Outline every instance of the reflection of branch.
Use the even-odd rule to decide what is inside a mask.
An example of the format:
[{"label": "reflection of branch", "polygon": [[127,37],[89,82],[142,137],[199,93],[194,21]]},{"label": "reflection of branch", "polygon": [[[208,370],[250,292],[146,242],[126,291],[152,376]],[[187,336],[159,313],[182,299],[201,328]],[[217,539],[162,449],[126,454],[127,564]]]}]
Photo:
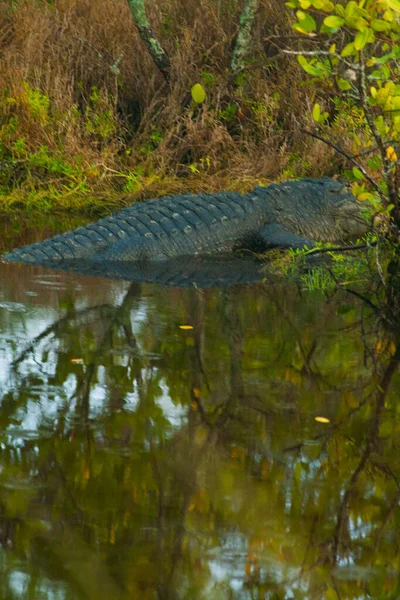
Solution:
[{"label": "reflection of branch", "polygon": [[366,446],[358,465],[351,477],[339,508],[336,527],[333,539],[333,561],[336,565],[340,541],[346,517],[349,502],[351,497],[354,492],[354,488],[370,457],[375,448],[379,434],[379,430],[386,396],[393,376],[397,370],[400,362],[400,344],[398,344],[395,353],[392,357],[379,385],[376,401],[376,408],[375,417],[369,434],[366,442]]},{"label": "reflection of branch", "polygon": [[74,497],[68,485],[67,477],[66,476],[61,465],[57,459],[55,454],[52,456],[54,464],[57,468],[59,472],[60,478],[63,486],[66,491],[68,496],[69,496],[70,500],[76,511],[79,516],[79,523],[83,523],[84,519],[84,511],[78,506]]},{"label": "reflection of branch", "polygon": [[324,433],[315,435],[311,438],[307,438],[307,440],[303,440],[292,446],[284,448],[281,453],[286,453],[301,450],[305,445],[310,443],[310,441],[314,442],[323,439],[325,443],[332,435],[340,430],[343,424],[347,425],[350,418],[362,408],[366,403],[373,392],[371,394],[367,395],[357,406],[349,411],[344,418],[337,422],[333,425]]},{"label": "reflection of branch", "polygon": [[[292,319],[289,316],[283,307],[279,304],[274,296],[272,300],[279,312],[282,314],[294,333],[304,362],[303,369],[307,374],[314,382],[318,389],[321,387],[318,380],[320,376],[319,370],[314,371],[311,365],[311,360],[315,350],[317,346],[317,342],[315,339],[312,344],[309,352],[306,352],[301,340],[301,336],[299,332],[293,323]],[[271,300],[271,295],[269,295],[269,296]]]},{"label": "reflection of branch", "polygon": [[101,314],[96,314],[97,319],[102,320],[115,310],[111,305],[106,304],[87,308],[77,311],[79,310],[68,311],[66,315],[48,327],[31,342],[21,353],[18,358],[12,362],[12,366],[15,368],[26,358],[27,354],[34,350],[40,341],[51,334],[57,334],[62,327],[66,324],[69,324],[72,319],[88,315],[92,312]]},{"label": "reflection of branch", "polygon": [[358,292],[349,288],[342,286],[335,276],[334,272],[329,268],[329,274],[330,274],[338,289],[343,290],[349,294],[352,295],[361,300],[372,309],[375,313],[380,314],[381,312],[379,308],[367,298]]},{"label": "reflection of branch", "polygon": [[92,380],[96,372],[96,368],[106,348],[111,345],[112,336],[112,332],[115,326],[124,325],[124,318],[131,299],[136,297],[137,293],[137,286],[132,284],[128,290],[120,305],[116,307],[112,307],[111,318],[109,323],[103,334],[103,336],[94,353],[94,360],[87,365],[87,369],[81,381],[80,389],[76,390],[75,395],[78,399],[82,393],[80,407],[82,415],[87,422],[89,414],[89,408],[90,392]]},{"label": "reflection of branch", "polygon": [[400,488],[397,493],[393,499],[390,505],[387,513],[377,534],[372,551],[374,555],[379,545],[382,538],[383,533],[392,516],[394,512],[397,508],[399,504],[400,496]]}]

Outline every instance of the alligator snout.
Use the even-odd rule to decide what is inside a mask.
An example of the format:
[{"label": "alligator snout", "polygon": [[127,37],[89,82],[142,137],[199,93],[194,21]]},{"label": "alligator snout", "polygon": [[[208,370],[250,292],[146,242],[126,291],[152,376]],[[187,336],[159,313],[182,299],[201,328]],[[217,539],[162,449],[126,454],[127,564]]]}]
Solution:
[{"label": "alligator snout", "polygon": [[352,197],[349,201],[344,203],[340,207],[337,223],[338,227],[343,233],[343,239],[354,238],[354,239],[359,238],[366,234],[369,228],[367,219],[362,215],[365,208],[365,203],[359,201]]}]

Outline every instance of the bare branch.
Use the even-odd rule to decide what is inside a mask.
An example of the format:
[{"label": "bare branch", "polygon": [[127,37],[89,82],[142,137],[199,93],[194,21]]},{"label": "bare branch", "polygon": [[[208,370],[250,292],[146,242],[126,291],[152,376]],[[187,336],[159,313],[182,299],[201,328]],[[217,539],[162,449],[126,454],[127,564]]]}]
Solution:
[{"label": "bare branch", "polygon": [[145,6],[145,0],[128,0],[128,4],[139,33],[157,67],[164,77],[168,84],[170,80],[171,70],[170,58],[155,35],[151,28],[146,15]]},{"label": "bare branch", "polygon": [[231,64],[231,69],[233,77],[244,68],[245,64],[244,61],[249,52],[251,46],[252,38],[251,34],[254,21],[258,7],[259,0],[246,0],[245,5],[239,19],[239,29],[233,53]]},{"label": "bare branch", "polygon": [[378,184],[371,178],[362,165],[359,164],[353,157],[340,147],[329,140],[319,135],[314,132],[301,128],[301,131],[323,142],[331,147],[357,167],[367,180],[374,188],[381,197],[383,197],[383,194]]}]

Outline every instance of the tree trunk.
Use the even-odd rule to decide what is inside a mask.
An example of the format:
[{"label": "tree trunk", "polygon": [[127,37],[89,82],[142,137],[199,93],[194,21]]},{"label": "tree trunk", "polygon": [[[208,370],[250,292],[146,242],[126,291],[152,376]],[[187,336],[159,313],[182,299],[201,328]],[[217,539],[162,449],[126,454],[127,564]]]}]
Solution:
[{"label": "tree trunk", "polygon": [[146,46],[157,67],[164,77],[168,84],[170,80],[171,68],[170,60],[168,55],[156,37],[151,28],[147,19],[145,8],[145,0],[128,0],[129,7],[140,35]]},{"label": "tree trunk", "polygon": [[239,29],[232,57],[231,65],[232,79],[245,67],[245,59],[250,51],[252,40],[252,28],[258,8],[259,0],[246,0],[245,5],[239,19]]}]

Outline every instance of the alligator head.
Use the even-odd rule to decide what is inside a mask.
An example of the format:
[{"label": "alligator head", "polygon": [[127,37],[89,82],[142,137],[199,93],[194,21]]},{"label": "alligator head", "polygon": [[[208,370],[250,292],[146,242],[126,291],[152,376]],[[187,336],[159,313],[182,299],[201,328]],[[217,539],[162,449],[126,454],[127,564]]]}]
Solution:
[{"label": "alligator head", "polygon": [[353,240],[361,237],[368,231],[368,223],[362,212],[366,205],[356,199],[347,185],[330,178],[311,179],[306,178],[301,180],[288,182],[279,185],[273,184],[266,188],[270,201],[274,221],[298,235],[311,240],[326,242],[337,242]]},{"label": "alligator head", "polygon": [[335,200],[329,208],[334,224],[333,233],[336,240],[341,240],[345,241],[360,238],[368,231],[369,226],[365,215],[366,203],[357,200],[350,191],[349,187],[338,182],[332,182],[343,187],[333,190],[329,193],[335,194]]}]

